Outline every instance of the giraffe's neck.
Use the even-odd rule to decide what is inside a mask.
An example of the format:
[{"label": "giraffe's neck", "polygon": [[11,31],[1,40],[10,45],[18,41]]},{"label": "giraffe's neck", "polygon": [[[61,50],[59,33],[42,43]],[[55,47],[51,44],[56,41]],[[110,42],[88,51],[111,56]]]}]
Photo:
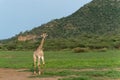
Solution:
[{"label": "giraffe's neck", "polygon": [[38,49],[42,49],[43,47],[43,43],[44,45],[45,38],[42,38],[41,42],[38,48]]}]

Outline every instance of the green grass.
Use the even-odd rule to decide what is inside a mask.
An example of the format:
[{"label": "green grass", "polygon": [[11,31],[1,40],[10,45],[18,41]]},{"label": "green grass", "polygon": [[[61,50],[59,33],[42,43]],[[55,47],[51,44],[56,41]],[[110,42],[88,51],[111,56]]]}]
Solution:
[{"label": "green grass", "polygon": [[45,71],[45,73],[41,76],[35,76],[30,78],[39,77],[39,78],[44,77],[52,77],[50,76],[55,77],[57,76],[62,77],[58,80],[103,80],[107,79],[105,80],[114,79],[120,79],[120,71],[113,70],[109,69],[111,70],[107,70],[103,71],[105,70],[100,70],[86,71],[74,71],[70,69],[68,70],[56,70],[52,71],[54,70],[49,70]]},{"label": "green grass", "polygon": [[[98,80],[99,77],[99,80],[102,80],[101,77],[106,78],[120,78],[120,71],[117,71],[113,69],[116,68],[120,67],[120,51],[118,50],[109,50],[105,52],[88,52],[78,53],[74,53],[71,51],[49,51],[45,52],[45,59],[46,63],[45,68],[45,73],[41,76],[36,76],[39,77],[49,77],[60,76],[64,78],[60,79],[61,80]],[[27,68],[31,70],[33,69],[33,61],[32,57],[33,51],[0,51],[0,67],[3,68]],[[84,69],[82,68],[89,69],[89,68],[96,69],[93,71],[79,71],[80,69]],[[106,68],[111,70],[104,71],[100,71],[101,68]],[[99,69],[99,70],[98,72],[97,69]]]},{"label": "green grass", "polygon": [[109,67],[119,67],[120,65],[120,51],[119,51],[113,50],[115,51],[100,52],[94,52],[78,53],[74,53],[69,51],[51,52],[46,52],[45,56],[47,65],[47,68],[76,68],[74,69],[79,68],[77,69],[82,68],[94,68]]},{"label": "green grass", "polygon": [[32,64],[32,53],[28,51],[0,51],[0,67],[5,68],[30,68]]},{"label": "green grass", "polygon": [[59,80],[105,80],[106,79],[107,80],[112,79],[116,79],[120,78],[120,71],[113,70],[109,70],[107,71],[92,71],[78,72],[71,72],[75,75],[74,76],[70,75],[69,76],[67,79],[66,77]]}]

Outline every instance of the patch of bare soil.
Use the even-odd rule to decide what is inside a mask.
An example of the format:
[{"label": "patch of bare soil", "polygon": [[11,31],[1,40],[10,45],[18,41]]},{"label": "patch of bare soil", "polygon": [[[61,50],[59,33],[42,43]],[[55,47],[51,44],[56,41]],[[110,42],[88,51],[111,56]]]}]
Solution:
[{"label": "patch of bare soil", "polygon": [[58,78],[56,77],[52,77],[48,78],[50,77],[46,78],[29,78],[34,75],[30,72],[25,72],[25,70],[23,69],[12,69],[0,68],[0,80],[58,80]]}]

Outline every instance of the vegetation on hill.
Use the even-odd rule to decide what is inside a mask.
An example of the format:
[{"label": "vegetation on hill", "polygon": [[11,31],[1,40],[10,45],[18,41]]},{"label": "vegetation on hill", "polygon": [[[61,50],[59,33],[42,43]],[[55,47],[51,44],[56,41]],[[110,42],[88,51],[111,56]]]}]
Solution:
[{"label": "vegetation on hill", "polygon": [[[40,42],[40,38],[37,38],[34,40],[27,41],[23,42],[17,41],[17,37],[21,35],[35,35],[40,36],[41,33],[45,32],[49,35],[46,41],[45,45],[45,49],[49,50],[53,49],[56,50],[69,48],[72,49],[76,47],[86,47],[91,49],[108,48],[119,48],[120,46],[120,1],[118,0],[93,0],[93,1],[85,5],[74,13],[66,17],[64,17],[60,19],[56,19],[51,21],[47,23],[37,27],[29,31],[24,32],[17,35],[13,38],[7,40],[7,44],[4,44],[4,47],[8,47],[7,49],[11,48],[11,46],[13,50],[15,46],[15,49],[34,49],[38,46]],[[3,48],[3,45],[0,47]]]}]

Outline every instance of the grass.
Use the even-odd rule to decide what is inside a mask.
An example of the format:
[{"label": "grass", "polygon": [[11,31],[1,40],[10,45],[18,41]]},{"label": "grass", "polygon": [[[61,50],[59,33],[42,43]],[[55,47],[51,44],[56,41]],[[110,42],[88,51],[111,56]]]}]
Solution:
[{"label": "grass", "polygon": [[78,53],[74,53],[69,51],[63,52],[64,51],[56,52],[46,52],[46,63],[48,63],[47,68],[68,68],[66,69],[71,68],[76,68],[74,69],[79,68],[77,69],[82,68],[94,68],[109,67],[116,67],[120,66],[120,51],[113,50],[115,51],[100,52],[94,52]]},{"label": "grass", "polygon": [[51,71],[49,70],[45,71],[44,75],[40,76],[34,76],[36,77],[40,77],[38,78],[45,77],[52,77],[50,76],[55,77],[57,76],[62,78],[58,79],[60,80],[106,80],[115,79],[119,79],[120,77],[120,71],[113,70],[109,70],[103,71],[99,70],[87,71],[74,71],[70,69],[68,70],[57,70]]},{"label": "grass", "polygon": [[75,75],[70,77],[70,76],[67,78],[63,78],[59,80],[105,80],[116,79],[120,78],[120,71],[110,70],[106,71],[92,71],[78,72],[73,72],[74,74]]},{"label": "grass", "polygon": [[1,51],[0,54],[0,67],[5,68],[30,68],[32,65],[32,54],[30,50],[30,52],[28,51]]},{"label": "grass", "polygon": [[[88,52],[78,53],[74,53],[71,51],[49,51],[45,52],[45,59],[46,63],[45,68],[45,73],[41,76],[36,76],[39,77],[50,77],[59,76],[63,77],[59,80],[103,80],[103,78],[120,78],[120,71],[117,71],[113,69],[116,68],[120,67],[120,51],[118,50],[109,50],[105,52]],[[33,69],[33,61],[32,57],[33,51],[0,51],[0,67],[3,68],[27,68],[31,70]],[[93,71],[79,71],[82,69],[91,69],[89,68],[96,69]],[[110,70],[102,71],[101,70],[102,68],[106,68]],[[98,69],[100,70],[97,70]]]}]

